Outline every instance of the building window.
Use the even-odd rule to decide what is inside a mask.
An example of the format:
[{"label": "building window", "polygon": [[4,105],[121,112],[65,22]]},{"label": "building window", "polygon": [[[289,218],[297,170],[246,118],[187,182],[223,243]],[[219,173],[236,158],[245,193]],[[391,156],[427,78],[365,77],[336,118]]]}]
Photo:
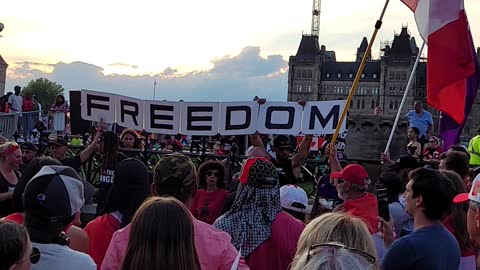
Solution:
[{"label": "building window", "polygon": [[398,82],[400,79],[400,73],[397,72],[395,75],[395,78]]},{"label": "building window", "polygon": [[298,91],[301,92],[302,90],[302,85],[298,85]]},{"label": "building window", "polygon": [[302,71],[302,78],[306,78],[306,72],[304,71]]},{"label": "building window", "polygon": [[342,74],[341,76],[341,73],[338,73],[337,76],[337,78],[341,78]]},{"label": "building window", "polygon": [[390,80],[394,80],[395,76],[395,74],[392,70],[389,74],[389,76]]},{"label": "building window", "polygon": [[312,78],[313,76],[313,75],[312,71],[308,71],[308,78]]},{"label": "building window", "polygon": [[360,107],[360,100],[357,100],[357,109],[361,108]]},{"label": "building window", "polygon": [[296,78],[301,78],[301,71],[299,70],[297,71],[296,72]]},{"label": "building window", "polygon": [[371,102],[371,109],[374,109],[375,107],[375,103],[373,99]]},{"label": "building window", "polygon": [[353,78],[353,74],[351,72],[349,75],[350,80],[351,79]]},{"label": "building window", "polygon": [[377,99],[376,104],[376,106],[379,106],[380,105],[380,101],[381,100]]},{"label": "building window", "polygon": [[326,78],[330,78],[330,73],[326,73]]},{"label": "building window", "polygon": [[377,78],[377,74],[375,73],[372,75],[373,79],[376,79]]},{"label": "building window", "polygon": [[389,108],[392,109],[393,109],[393,100],[390,100]]},{"label": "building window", "polygon": [[311,85],[306,85],[306,90],[307,92],[311,92]]},{"label": "building window", "polygon": [[406,80],[407,76],[406,72],[402,72],[402,80]]},{"label": "building window", "polygon": [[365,74],[362,73],[361,76],[362,79],[365,78]]},{"label": "building window", "polygon": [[362,100],[362,109],[365,109],[365,100]]},{"label": "building window", "polygon": [[395,100],[395,109],[398,109],[399,104],[398,100]]},{"label": "building window", "polygon": [[353,102],[350,102],[350,108],[354,107],[353,106]]}]

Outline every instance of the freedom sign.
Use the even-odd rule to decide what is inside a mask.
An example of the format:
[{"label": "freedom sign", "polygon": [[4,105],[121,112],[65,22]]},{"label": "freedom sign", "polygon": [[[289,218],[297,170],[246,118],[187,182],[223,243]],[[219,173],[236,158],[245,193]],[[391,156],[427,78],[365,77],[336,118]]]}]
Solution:
[{"label": "freedom sign", "polygon": [[[225,135],[243,135],[252,134],[258,131],[263,134],[333,134],[337,126],[345,104],[345,100],[307,102],[306,106],[303,107],[296,102],[270,102],[260,105],[255,101],[235,102],[182,102],[143,100],[109,93],[87,90],[81,90],[81,118],[88,121],[98,121],[102,120],[107,123],[115,123],[121,126],[138,130],[145,130],[149,133],[194,135],[209,136],[218,134]],[[340,132],[345,131],[345,120],[341,128]]]}]

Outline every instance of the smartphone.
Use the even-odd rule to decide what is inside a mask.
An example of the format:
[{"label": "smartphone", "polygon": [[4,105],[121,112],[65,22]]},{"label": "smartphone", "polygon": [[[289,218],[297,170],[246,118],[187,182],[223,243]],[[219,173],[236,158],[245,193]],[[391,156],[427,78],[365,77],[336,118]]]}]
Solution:
[{"label": "smartphone", "polygon": [[379,216],[383,218],[384,220],[388,222],[390,219],[389,205],[388,198],[388,193],[386,188],[379,188],[381,189],[377,189],[377,194],[378,206]]}]

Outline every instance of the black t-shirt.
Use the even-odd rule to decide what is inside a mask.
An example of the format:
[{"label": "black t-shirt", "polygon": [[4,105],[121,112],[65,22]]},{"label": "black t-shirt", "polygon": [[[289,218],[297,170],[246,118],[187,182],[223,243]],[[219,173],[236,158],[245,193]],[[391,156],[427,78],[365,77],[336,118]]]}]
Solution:
[{"label": "black t-shirt", "polygon": [[99,174],[99,181],[100,181],[97,193],[95,197],[97,201],[97,215],[103,214],[104,208],[106,202],[107,196],[114,182],[115,169],[117,164],[122,160],[127,157],[122,153],[118,153],[116,159],[116,163],[108,166],[102,167]]},{"label": "black t-shirt", "polygon": [[[1,201],[0,204],[0,218],[4,217],[15,212],[13,205],[13,199],[6,199],[8,200]],[[0,172],[0,193],[13,192],[16,186],[17,185],[13,185],[7,181],[5,177]],[[20,175],[16,170],[15,173],[16,177],[17,175],[17,179],[20,179]]]},{"label": "black t-shirt", "polygon": [[77,171],[79,171],[82,165],[81,158],[80,160],[80,155],[77,155],[75,156],[61,160],[62,165],[71,167],[72,168]]},{"label": "black t-shirt", "polygon": [[279,179],[279,183],[281,187],[282,186],[289,184],[297,184],[298,180],[295,176],[293,172],[293,167],[291,159],[288,159],[288,161],[280,164],[276,159],[271,159],[272,163],[276,166]]}]

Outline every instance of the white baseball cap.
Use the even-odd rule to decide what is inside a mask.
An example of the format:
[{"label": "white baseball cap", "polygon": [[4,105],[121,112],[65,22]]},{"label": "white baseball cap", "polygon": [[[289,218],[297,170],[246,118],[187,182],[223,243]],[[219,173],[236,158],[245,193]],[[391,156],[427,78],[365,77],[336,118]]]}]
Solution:
[{"label": "white baseball cap", "polygon": [[[306,193],[303,189],[296,185],[289,185],[291,184],[283,186],[280,188],[280,197],[281,205],[283,208],[288,209],[299,212],[305,213],[307,209],[308,203],[308,197]],[[295,203],[298,203],[304,206],[306,207],[302,208],[293,206],[291,205]]]},{"label": "white baseball cap", "polygon": [[472,187],[469,193],[463,193],[456,195],[453,201],[456,204],[462,203],[466,202],[470,200],[475,202],[480,203],[480,174],[475,177],[475,178],[472,183]]}]

